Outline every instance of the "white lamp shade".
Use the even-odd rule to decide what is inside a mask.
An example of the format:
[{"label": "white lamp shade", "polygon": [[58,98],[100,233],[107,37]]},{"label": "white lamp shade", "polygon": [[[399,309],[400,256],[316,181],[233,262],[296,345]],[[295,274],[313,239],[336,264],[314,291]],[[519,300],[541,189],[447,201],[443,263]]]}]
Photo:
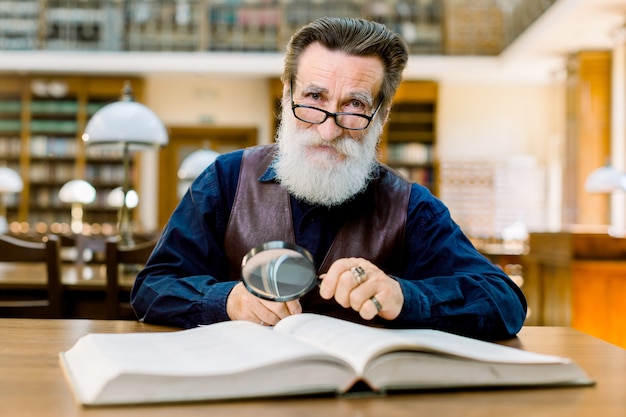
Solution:
[{"label": "white lamp shade", "polygon": [[0,193],[16,193],[22,191],[23,187],[23,182],[20,176],[17,172],[10,168],[6,167],[0,167]]},{"label": "white lamp shade", "polygon": [[212,164],[219,155],[219,153],[209,149],[201,149],[191,153],[184,159],[179,168],[177,175],[182,180],[190,180],[194,179],[199,175],[211,164]]},{"label": "white lamp shade", "polygon": [[96,190],[89,182],[82,180],[72,180],[65,183],[61,188],[59,192],[59,198],[62,202],[69,203],[76,203],[89,204],[96,200]]},{"label": "white lamp shade", "polygon": [[[118,187],[111,190],[107,196],[107,203],[109,206],[119,208],[123,206],[124,198],[124,193],[122,187]],[[139,200],[137,192],[133,190],[129,190],[126,195],[126,206],[132,209],[138,205]]]},{"label": "white lamp shade", "polygon": [[128,143],[134,145],[133,147],[157,147],[166,145],[168,141],[168,136],[166,128],[158,116],[147,107],[134,101],[122,100],[105,106],[96,112],[88,122],[82,139],[89,145],[100,144],[121,144]]},{"label": "white lamp shade", "polygon": [[614,191],[626,189],[626,178],[623,173],[612,167],[607,165],[596,169],[587,177],[585,184],[586,191],[592,193],[610,193]]}]

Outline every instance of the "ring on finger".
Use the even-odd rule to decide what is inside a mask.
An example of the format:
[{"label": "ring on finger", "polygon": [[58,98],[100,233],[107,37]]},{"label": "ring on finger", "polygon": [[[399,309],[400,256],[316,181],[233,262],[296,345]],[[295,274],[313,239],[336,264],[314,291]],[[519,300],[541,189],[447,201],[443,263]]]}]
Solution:
[{"label": "ring on finger", "polygon": [[355,266],[350,269],[350,270],[353,274],[354,275],[356,280],[359,285],[366,280],[367,276],[367,274],[364,269],[360,266]]},{"label": "ring on finger", "polygon": [[375,296],[371,296],[373,297],[370,297],[370,301],[373,303],[377,310],[377,312],[380,312],[382,310],[382,306],[380,302],[377,300]]}]

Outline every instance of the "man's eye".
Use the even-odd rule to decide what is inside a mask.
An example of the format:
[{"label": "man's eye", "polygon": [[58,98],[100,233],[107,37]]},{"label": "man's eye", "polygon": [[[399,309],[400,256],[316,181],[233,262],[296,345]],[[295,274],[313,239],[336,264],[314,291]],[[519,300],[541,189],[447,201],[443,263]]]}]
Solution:
[{"label": "man's eye", "polygon": [[352,110],[353,111],[363,111],[365,107],[363,103],[359,101],[355,100],[354,100],[350,102],[350,106],[349,106]]}]

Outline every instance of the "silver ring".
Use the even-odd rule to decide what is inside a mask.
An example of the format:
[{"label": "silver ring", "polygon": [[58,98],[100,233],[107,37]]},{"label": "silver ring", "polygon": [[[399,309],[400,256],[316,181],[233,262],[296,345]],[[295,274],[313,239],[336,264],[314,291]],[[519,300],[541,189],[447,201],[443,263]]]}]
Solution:
[{"label": "silver ring", "polygon": [[350,270],[353,274],[355,276],[356,280],[359,285],[366,280],[367,274],[364,269],[360,266],[355,266],[350,269]]},{"label": "silver ring", "polygon": [[377,312],[380,312],[382,310],[382,306],[379,301],[374,297],[376,296],[372,296],[371,298],[370,296],[370,302],[371,300],[377,310]]}]

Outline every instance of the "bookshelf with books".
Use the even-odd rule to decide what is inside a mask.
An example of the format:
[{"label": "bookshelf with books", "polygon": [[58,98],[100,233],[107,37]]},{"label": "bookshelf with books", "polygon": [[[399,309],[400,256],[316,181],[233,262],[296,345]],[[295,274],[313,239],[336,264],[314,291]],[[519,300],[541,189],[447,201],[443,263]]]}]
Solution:
[{"label": "bookshelf with books", "polygon": [[[10,208],[9,220],[22,222],[31,226],[38,224],[70,223],[70,206],[60,201],[58,195],[62,184],[73,179],[85,179],[93,184],[99,197],[96,202],[86,207],[84,221],[90,223],[117,223],[117,210],[106,205],[106,196],[110,190],[121,185],[123,173],[121,151],[86,149],[81,137],[89,117],[100,107],[119,99],[124,83],[129,77],[54,76],[36,75],[4,75],[0,81],[0,162],[18,170],[24,182],[24,190],[16,197]],[[136,96],[141,90],[141,80],[131,79]],[[11,90],[6,86],[14,86]]]},{"label": "bookshelf with books", "polygon": [[[7,167],[12,169],[19,173],[20,169],[22,115],[21,89],[19,84],[11,83],[4,77],[0,76],[0,167]],[[17,218],[19,199],[19,195],[11,194],[7,194],[0,197],[3,198],[6,205],[8,222]]]},{"label": "bookshelf with books", "polygon": [[382,158],[386,163],[412,180],[427,187],[433,192],[437,193],[436,162],[435,153],[436,135],[437,83],[428,81],[404,81],[397,91],[381,145]]},{"label": "bookshelf with books", "polygon": [[295,30],[317,18],[325,16],[348,17],[362,17],[380,21],[404,36],[412,53],[441,53],[445,28],[441,19],[443,7],[442,0],[349,0],[338,2],[330,0],[260,0],[256,1],[238,0],[159,0],[141,1],[119,0],[0,0],[0,50],[95,51],[168,51],[191,52],[209,51],[270,52],[282,51]]}]

